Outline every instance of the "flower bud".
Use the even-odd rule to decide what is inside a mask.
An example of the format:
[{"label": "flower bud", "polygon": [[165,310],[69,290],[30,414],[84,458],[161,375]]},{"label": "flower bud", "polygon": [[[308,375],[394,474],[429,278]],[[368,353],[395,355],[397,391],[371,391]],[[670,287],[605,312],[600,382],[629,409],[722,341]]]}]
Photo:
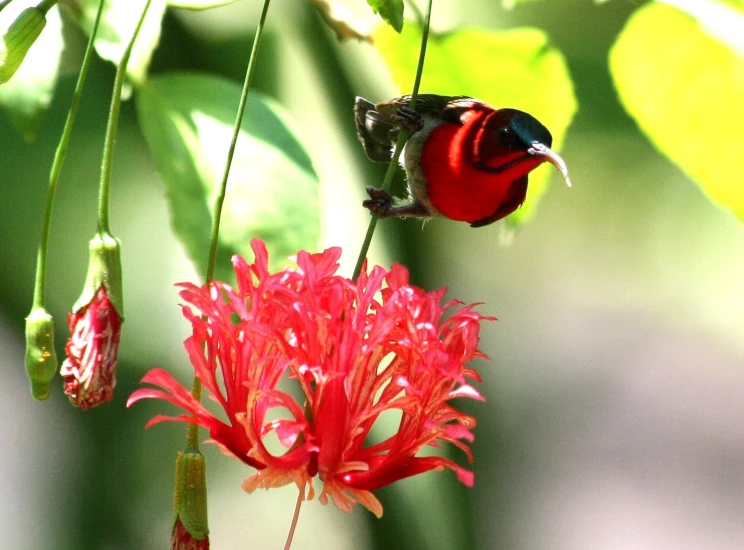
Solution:
[{"label": "flower bud", "polygon": [[173,530],[171,540],[171,550],[209,550],[210,546],[209,537],[206,535],[200,539],[192,535],[185,527],[181,520],[177,517]]},{"label": "flower bud", "polygon": [[108,233],[102,232],[96,234],[89,244],[89,265],[83,292],[73,307],[74,313],[91,303],[101,287],[105,287],[109,299],[119,314],[123,319],[123,305],[122,278],[119,241]]},{"label": "flower bud", "polygon": [[116,383],[115,374],[121,330],[123,320],[117,313],[106,292],[105,287],[101,286],[94,299],[85,307],[68,315],[70,334],[66,347],[67,357],[63,363],[60,372],[64,380],[64,391],[69,397],[72,404],[79,407],[83,410],[111,400]]},{"label": "flower bud", "polygon": [[54,345],[54,333],[52,317],[43,307],[34,307],[26,319],[26,345],[25,366],[31,385],[31,391],[34,398],[38,400],[45,400],[49,396],[51,382],[55,375],[58,367],[58,363]]},{"label": "flower bud", "polygon": [[23,10],[5,32],[0,43],[0,84],[7,82],[12,77],[23,61],[28,51],[42,32],[46,24],[45,12],[38,8],[33,7]]},{"label": "flower bud", "polygon": [[209,548],[207,508],[206,475],[206,461],[203,455],[195,450],[189,450],[185,452],[179,452],[176,461],[176,476],[174,502],[176,516],[172,536],[171,550],[199,550]]},{"label": "flower bud", "polygon": [[115,375],[122,324],[122,302],[121,267],[118,241],[107,233],[99,233],[90,241],[90,256],[88,272],[84,289],[68,318],[70,337],[66,346],[67,357],[60,370],[64,380],[64,390],[73,404],[84,410],[112,399],[116,382]]}]

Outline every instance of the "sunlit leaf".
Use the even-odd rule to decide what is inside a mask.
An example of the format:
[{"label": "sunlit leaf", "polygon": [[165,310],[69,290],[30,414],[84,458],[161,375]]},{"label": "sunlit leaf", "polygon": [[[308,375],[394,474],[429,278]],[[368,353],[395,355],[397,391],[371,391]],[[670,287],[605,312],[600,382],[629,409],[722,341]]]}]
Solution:
[{"label": "sunlit leaf", "polygon": [[[528,3],[532,3],[538,1],[543,1],[544,3],[551,2],[560,2],[564,0],[502,0],[502,4],[505,9],[512,9],[518,5]],[[611,0],[594,0],[595,3],[598,4],[605,3]],[[739,1],[735,0],[733,1]]]},{"label": "sunlit leaf", "polygon": [[404,4],[403,0],[367,0],[367,2],[374,12],[379,14],[384,21],[399,33],[402,31],[404,19]]},{"label": "sunlit leaf", "polygon": [[610,69],[622,103],[654,145],[684,170],[717,203],[731,210],[744,221],[744,187],[741,174],[744,145],[744,107],[744,51],[736,47],[743,44],[744,8],[735,8],[736,4],[698,0],[694,3],[675,0],[675,4],[691,8],[685,13],[668,5],[648,4],[635,12],[621,33],[610,54]]},{"label": "sunlit leaf", "polygon": [[[46,15],[46,27],[29,50],[23,62],[10,80],[0,86],[0,105],[11,122],[26,139],[31,140],[36,136],[42,117],[51,103],[58,76],[58,70],[63,47],[62,26],[58,10],[53,7]],[[17,0],[1,12],[3,20],[12,21],[23,9],[37,3],[31,1],[21,2]]]},{"label": "sunlit leaf", "polygon": [[371,27],[356,17],[351,9],[342,0],[309,0],[318,10],[326,24],[334,31],[338,40],[345,40],[351,38],[366,42],[371,42],[371,37],[370,35]]},{"label": "sunlit leaf", "polygon": [[[106,0],[95,43],[95,48],[99,56],[117,65],[125,49],[131,39],[145,4],[145,0]],[[133,82],[140,84],[145,78],[152,54],[159,42],[162,20],[165,9],[165,0],[152,0],[147,15],[138,36],[127,67],[127,73]],[[81,0],[70,11],[87,34],[91,32],[100,0]]]},{"label": "sunlit leaf", "polygon": [[504,9],[511,10],[519,4],[530,3],[535,1],[537,0],[502,0],[502,5]]},{"label": "sunlit leaf", "polygon": [[202,10],[226,5],[237,1],[239,0],[167,0],[167,6],[174,7],[196,10]]},{"label": "sunlit leaf", "polygon": [[[563,55],[550,45],[547,36],[539,29],[525,28],[502,31],[473,28],[464,28],[448,34],[430,37],[420,92],[447,95],[466,95],[478,98],[498,108],[511,107],[531,113],[549,129],[553,137],[553,149],[560,150],[568,127],[577,109],[572,83]],[[375,35],[375,44],[386,61],[396,83],[400,86],[402,93],[410,93],[413,85],[420,46],[421,32],[419,27],[409,24],[399,36],[382,25]],[[531,174],[526,203],[506,220],[516,226],[530,217],[546,187],[548,178],[557,172],[552,166],[546,165],[540,167]]]},{"label": "sunlit leaf", "polygon": [[[230,175],[221,224],[216,278],[226,280],[232,279],[229,259],[233,253],[251,257],[249,243],[251,238],[260,237],[268,243],[275,268],[286,265],[286,258],[301,249],[315,250],[319,235],[318,180],[309,157],[283,111],[277,104],[257,93],[251,91]],[[194,73],[170,73],[150,80],[137,91],[137,106],[140,123],[159,172],[166,186],[175,231],[184,244],[189,255],[204,275],[206,268],[212,209],[218,185],[221,180],[241,90],[237,84],[217,77]]]}]

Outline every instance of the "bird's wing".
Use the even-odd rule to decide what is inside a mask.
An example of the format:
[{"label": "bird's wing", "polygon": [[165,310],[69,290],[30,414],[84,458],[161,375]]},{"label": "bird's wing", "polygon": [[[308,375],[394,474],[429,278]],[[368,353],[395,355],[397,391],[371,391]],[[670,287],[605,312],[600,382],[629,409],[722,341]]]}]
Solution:
[{"label": "bird's wing", "polygon": [[[414,110],[423,116],[430,115],[440,116],[447,120],[455,120],[459,119],[462,113],[471,108],[476,103],[481,103],[472,98],[465,96],[444,96],[432,94],[418,94]],[[411,100],[411,96],[407,95],[376,104],[375,109],[381,116],[388,120],[402,107],[410,108]]]}]

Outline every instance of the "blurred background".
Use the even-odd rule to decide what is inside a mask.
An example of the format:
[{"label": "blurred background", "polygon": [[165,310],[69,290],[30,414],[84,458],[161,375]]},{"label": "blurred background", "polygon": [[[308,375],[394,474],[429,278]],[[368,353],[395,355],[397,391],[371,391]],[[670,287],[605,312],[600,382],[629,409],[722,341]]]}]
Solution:
[{"label": "blurred background", "polygon": [[[654,150],[619,104],[607,70],[608,49],[637,4],[618,0],[598,5],[588,0],[527,3],[505,12],[495,0],[436,1],[432,28],[535,26],[544,29],[567,60],[580,106],[562,151],[575,186],[567,190],[557,173],[535,216],[505,243],[503,227],[474,228],[448,221],[384,220],[375,237],[372,259],[384,265],[397,260],[410,268],[415,283],[428,289],[449,286],[449,297],[483,304],[479,310],[500,320],[482,326],[482,348],[492,359],[478,363],[487,403],[463,403],[462,408],[477,416],[473,489],[462,488],[449,472],[420,475],[379,492],[386,512],[380,521],[359,506],[350,515],[312,501],[304,505],[293,549],[741,549],[744,543],[744,228],[732,215],[713,205],[689,179]],[[70,27],[66,68],[37,140],[28,143],[0,116],[0,419],[0,437],[4,450],[0,472],[0,528],[6,549],[157,549],[169,546],[175,453],[184,447],[184,426],[163,424],[144,431],[148,418],[171,409],[159,402],[144,402],[127,411],[125,401],[147,369],[161,365],[188,385],[191,370],[181,346],[189,330],[180,314],[174,283],[197,278],[171,228],[165,194],[138,128],[132,101],[124,104],[114,166],[110,228],[123,242],[126,312],[115,401],[83,413],[67,404],[58,377],[48,402],[32,400],[23,366],[23,321],[31,305],[34,266],[49,169],[70,100],[85,41]],[[371,45],[338,42],[309,4],[292,0],[273,1],[255,84],[290,110],[308,144],[322,182],[323,244],[344,247],[343,273],[350,275],[369,217],[360,205],[366,185],[380,184],[385,168],[368,162],[356,140],[351,109],[355,94],[380,101],[400,94]],[[65,166],[54,217],[47,295],[61,354],[67,331],[64,317],[80,292],[87,264],[87,243],[95,231],[96,188],[114,67],[95,60]],[[151,71],[198,69],[242,81],[260,5],[253,1],[202,12],[168,11]],[[246,496],[239,484],[252,471],[207,445],[211,541],[216,549],[281,548],[297,494],[292,487]],[[362,1],[348,3],[371,23],[377,21]]]}]

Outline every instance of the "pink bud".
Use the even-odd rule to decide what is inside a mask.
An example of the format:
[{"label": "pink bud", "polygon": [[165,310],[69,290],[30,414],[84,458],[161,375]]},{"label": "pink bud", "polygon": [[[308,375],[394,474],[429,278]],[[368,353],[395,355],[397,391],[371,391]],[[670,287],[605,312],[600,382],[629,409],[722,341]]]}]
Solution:
[{"label": "pink bud", "polygon": [[67,316],[71,336],[66,345],[67,358],[64,362],[60,371],[64,381],[64,390],[72,404],[84,410],[113,399],[113,390],[116,384],[115,374],[122,323],[122,319],[109,298],[106,288],[102,285],[90,302]]}]

